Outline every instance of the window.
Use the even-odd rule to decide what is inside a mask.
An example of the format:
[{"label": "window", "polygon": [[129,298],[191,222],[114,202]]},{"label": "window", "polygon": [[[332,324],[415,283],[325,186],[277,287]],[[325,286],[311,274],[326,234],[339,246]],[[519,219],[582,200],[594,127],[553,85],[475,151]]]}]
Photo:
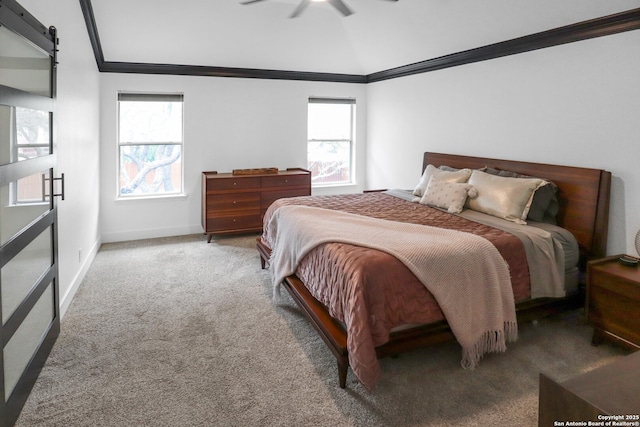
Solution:
[{"label": "window", "polygon": [[183,194],[183,184],[182,156],[183,148],[183,94],[153,94],[119,93],[118,98],[119,123],[118,136],[119,162],[118,173],[119,178],[118,198],[157,196]]},{"label": "window", "polygon": [[347,99],[310,98],[308,108],[308,168],[312,173],[312,185],[316,186],[329,185],[350,184],[354,182],[354,168],[353,164],[354,152],[355,99]]}]

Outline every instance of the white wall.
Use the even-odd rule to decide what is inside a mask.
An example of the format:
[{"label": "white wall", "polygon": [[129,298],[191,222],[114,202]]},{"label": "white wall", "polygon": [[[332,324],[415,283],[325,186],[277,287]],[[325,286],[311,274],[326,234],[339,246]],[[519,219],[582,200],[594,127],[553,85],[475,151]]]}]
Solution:
[{"label": "white wall", "polygon": [[100,245],[99,216],[99,89],[99,76],[78,0],[60,0],[54,1],[20,0],[20,4],[46,26],[56,26],[60,40],[58,60],[56,113],[58,166],[55,175],[65,174],[65,201],[59,201],[59,286],[61,309],[63,315],[68,307]]},{"label": "white wall", "polygon": [[[239,168],[277,167],[281,169],[289,167],[306,167],[307,105],[309,96],[356,97],[357,165],[357,185],[334,189],[333,192],[357,192],[363,190],[366,131],[366,86],[354,84],[181,76],[115,74],[105,73],[101,77],[101,170],[100,205],[102,238],[105,242],[197,233],[203,232],[201,225],[201,172],[213,170],[224,173]],[[184,134],[185,144],[183,157],[185,197],[141,200],[116,200],[117,186],[117,112],[116,95],[120,90],[128,91],[184,93]]]},{"label": "white wall", "polygon": [[625,253],[636,254],[632,238],[640,227],[640,85],[637,80],[640,75],[640,31],[632,31],[502,58],[368,85],[368,107],[367,186],[413,188],[419,179],[423,152],[432,151],[599,168],[611,171],[613,176],[608,249],[609,254]]}]

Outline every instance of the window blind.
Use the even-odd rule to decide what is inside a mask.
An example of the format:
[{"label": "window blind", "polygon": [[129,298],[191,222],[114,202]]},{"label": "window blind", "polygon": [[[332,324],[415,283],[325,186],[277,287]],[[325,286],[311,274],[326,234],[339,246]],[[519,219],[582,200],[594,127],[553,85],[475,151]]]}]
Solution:
[{"label": "window blind", "polygon": [[183,94],[167,94],[133,93],[118,93],[118,101],[132,101],[145,102],[143,101],[152,102],[183,102],[184,96]]},{"label": "window blind", "polygon": [[329,98],[309,97],[309,103],[318,104],[339,104],[356,105],[356,98]]}]

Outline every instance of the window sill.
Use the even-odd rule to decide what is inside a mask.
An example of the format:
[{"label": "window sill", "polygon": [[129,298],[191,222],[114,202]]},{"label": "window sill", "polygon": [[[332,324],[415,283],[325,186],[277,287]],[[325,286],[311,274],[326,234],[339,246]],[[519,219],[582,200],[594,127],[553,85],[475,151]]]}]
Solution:
[{"label": "window sill", "polygon": [[51,203],[47,201],[43,202],[31,202],[11,203],[4,206],[6,208],[17,208],[32,207],[47,206]]},{"label": "window sill", "polygon": [[352,182],[350,183],[330,184],[312,184],[312,188],[317,189],[323,189],[328,188],[326,189],[334,188],[355,187],[357,186],[357,184]]},{"label": "window sill", "polygon": [[184,193],[179,194],[164,195],[150,196],[143,196],[121,197],[117,197],[114,201],[118,203],[123,202],[131,202],[129,201],[141,202],[172,201],[185,199],[189,196]]}]

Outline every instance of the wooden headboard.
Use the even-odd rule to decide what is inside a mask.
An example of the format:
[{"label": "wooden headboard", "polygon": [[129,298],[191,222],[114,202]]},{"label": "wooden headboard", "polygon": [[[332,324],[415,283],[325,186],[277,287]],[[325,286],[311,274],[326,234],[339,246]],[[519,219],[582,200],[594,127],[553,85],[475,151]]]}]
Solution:
[{"label": "wooden headboard", "polygon": [[506,170],[551,180],[558,186],[559,212],[557,216],[558,225],[572,232],[580,245],[580,250],[584,260],[602,257],[606,255],[611,179],[611,173],[605,170],[495,159],[425,152],[423,162],[423,171],[429,163],[437,167],[445,165],[457,168],[465,168],[477,169],[486,166],[497,169]]}]

